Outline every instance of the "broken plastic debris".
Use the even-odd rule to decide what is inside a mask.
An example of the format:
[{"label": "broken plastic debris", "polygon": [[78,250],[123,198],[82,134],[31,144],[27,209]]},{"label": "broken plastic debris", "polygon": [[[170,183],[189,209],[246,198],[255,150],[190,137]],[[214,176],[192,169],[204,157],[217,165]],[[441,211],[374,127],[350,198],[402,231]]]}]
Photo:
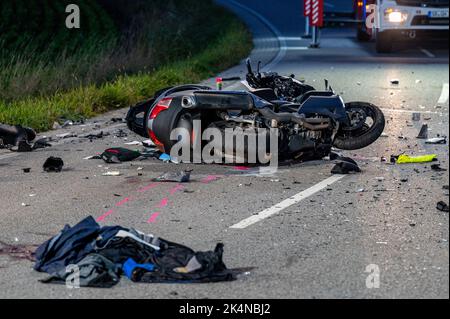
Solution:
[{"label": "broken plastic debris", "polygon": [[74,122],[70,120],[66,120],[62,125],[62,129],[63,128],[74,125]]},{"label": "broken plastic debris", "polygon": [[432,166],[431,164],[431,169],[435,171],[441,171],[439,172],[447,171],[447,170],[441,167],[440,168],[440,164],[433,164]]},{"label": "broken plastic debris", "polygon": [[419,135],[416,137],[419,139],[427,139],[428,137],[428,125],[426,124],[424,124],[421,129]]},{"label": "broken plastic debris", "polygon": [[424,143],[429,144],[446,144],[447,142],[447,138],[443,137],[438,137],[436,138],[431,138],[429,139]]},{"label": "broken plastic debris", "polygon": [[107,172],[101,175],[106,176],[121,176],[122,174],[121,172],[117,171],[111,171]]},{"label": "broken plastic debris", "polygon": [[436,208],[440,211],[445,212],[449,212],[449,207],[445,202],[441,201],[437,203],[437,207]]},{"label": "broken plastic debris", "polygon": [[93,133],[83,136],[81,136],[81,138],[85,138],[91,140],[96,139],[100,139],[106,136],[107,136],[111,135],[109,133],[105,133],[102,131],[96,134],[93,134]]},{"label": "broken plastic debris", "polygon": [[75,137],[77,137],[77,135],[72,133],[65,133],[63,134],[59,134],[55,136],[58,138],[65,139]]},{"label": "broken plastic debris", "polygon": [[390,83],[394,85],[398,85],[400,82],[401,81],[397,79],[394,79],[390,80]]},{"label": "broken plastic debris", "polygon": [[34,142],[32,149],[39,149],[43,148],[50,147],[53,146],[48,142],[47,138],[42,138]]},{"label": "broken plastic debris", "polygon": [[137,141],[134,141],[130,142],[124,144],[126,145],[134,146],[143,145],[142,142]]},{"label": "broken plastic debris", "polygon": [[49,172],[61,172],[64,165],[64,163],[62,159],[57,157],[51,157],[47,159],[43,166],[44,171]]},{"label": "broken plastic debris", "polygon": [[413,113],[412,116],[412,121],[420,121],[421,119],[421,113]]},{"label": "broken plastic debris", "polygon": [[356,162],[352,159],[348,157],[337,157],[340,162],[336,164],[333,168],[331,172],[333,174],[343,174],[360,173],[361,171]]},{"label": "broken plastic debris", "polygon": [[132,161],[140,157],[141,153],[140,152],[127,149],[123,148],[111,148],[106,150],[101,154],[100,158],[104,160],[107,163],[114,163],[118,164],[119,163]]},{"label": "broken plastic debris", "polygon": [[160,160],[164,162],[170,162],[171,160],[171,159],[170,155],[163,153],[165,154],[163,154],[159,157],[159,161]]},{"label": "broken plastic debris", "polygon": [[188,183],[190,180],[190,176],[192,171],[188,171],[187,170],[183,171],[174,173],[166,173],[155,179],[155,181],[160,182],[169,182]]},{"label": "broken plastic debris", "polygon": [[152,148],[156,146],[153,142],[154,141],[148,140],[146,140],[142,142],[142,144],[143,146],[148,148]]}]

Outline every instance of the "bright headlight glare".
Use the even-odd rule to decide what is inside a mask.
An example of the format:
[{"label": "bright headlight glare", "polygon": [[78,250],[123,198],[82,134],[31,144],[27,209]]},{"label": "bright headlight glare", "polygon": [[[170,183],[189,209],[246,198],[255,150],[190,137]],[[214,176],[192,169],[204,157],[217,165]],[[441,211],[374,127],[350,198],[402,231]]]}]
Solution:
[{"label": "bright headlight glare", "polygon": [[394,23],[401,23],[407,20],[407,15],[401,12],[397,11],[395,11],[387,10],[387,17],[389,22]]}]

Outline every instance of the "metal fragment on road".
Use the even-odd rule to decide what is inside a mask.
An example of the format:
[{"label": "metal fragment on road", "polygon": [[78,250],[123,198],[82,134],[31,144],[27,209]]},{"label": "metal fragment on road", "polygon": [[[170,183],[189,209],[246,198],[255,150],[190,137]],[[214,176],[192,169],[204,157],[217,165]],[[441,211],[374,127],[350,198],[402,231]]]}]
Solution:
[{"label": "metal fragment on road", "polygon": [[103,176],[121,176],[122,174],[121,172],[117,171],[109,171],[111,172],[107,172],[103,174],[101,175]]}]

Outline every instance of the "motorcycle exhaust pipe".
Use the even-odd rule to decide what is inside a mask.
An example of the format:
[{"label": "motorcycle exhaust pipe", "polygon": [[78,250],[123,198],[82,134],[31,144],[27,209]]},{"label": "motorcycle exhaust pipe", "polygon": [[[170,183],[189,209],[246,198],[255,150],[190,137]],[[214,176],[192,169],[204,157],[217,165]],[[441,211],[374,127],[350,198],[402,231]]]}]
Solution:
[{"label": "motorcycle exhaust pipe", "polygon": [[[267,108],[263,108],[258,110],[262,115],[270,120],[274,120],[280,123],[292,122],[300,125],[311,131],[317,131],[325,129],[329,129],[330,125],[329,121],[322,119],[306,119],[299,116],[295,114],[289,113],[274,113],[271,109]],[[327,121],[329,123],[323,123]]]},{"label": "motorcycle exhaust pipe", "polygon": [[183,96],[182,100],[182,104],[181,102],[183,108],[192,109],[190,108],[195,108],[195,107],[197,104],[196,100],[194,96]]}]

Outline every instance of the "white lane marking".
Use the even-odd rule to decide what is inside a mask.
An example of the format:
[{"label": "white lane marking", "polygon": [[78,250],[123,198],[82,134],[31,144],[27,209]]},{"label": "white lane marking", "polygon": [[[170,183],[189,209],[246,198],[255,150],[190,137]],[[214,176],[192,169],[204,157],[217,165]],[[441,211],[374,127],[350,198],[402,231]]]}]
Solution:
[{"label": "white lane marking", "polygon": [[11,154],[7,154],[0,156],[0,160],[1,160],[17,156],[20,154],[17,153],[9,153]]},{"label": "white lane marking", "polygon": [[449,99],[449,83],[444,83],[443,86],[442,90],[441,95],[438,101],[438,105],[442,105],[446,103]]},{"label": "white lane marking", "polygon": [[313,195],[345,177],[347,175],[335,175],[331,177],[283,201],[257,214],[245,219],[229,228],[236,229],[244,229],[269,217],[279,213],[285,209],[300,202],[305,199]]},{"label": "white lane marking", "polygon": [[309,50],[309,48],[307,47],[286,47],[283,49],[291,51],[300,50]]},{"label": "white lane marking", "polygon": [[424,53],[426,55],[430,58],[435,58],[436,56],[428,50],[427,49],[423,49],[422,47],[421,52]]},{"label": "white lane marking", "polygon": [[279,42],[279,50],[277,56],[268,64],[264,66],[262,70],[265,71],[273,69],[277,64],[283,60],[286,54],[285,48],[287,47],[286,42],[283,37],[280,31],[268,20],[263,16],[254,10],[234,0],[228,0],[227,3],[230,3],[248,12],[256,17],[267,26],[270,30],[275,35]]},{"label": "white lane marking", "polygon": [[287,41],[299,41],[303,39],[302,37],[279,37],[279,39]]}]

